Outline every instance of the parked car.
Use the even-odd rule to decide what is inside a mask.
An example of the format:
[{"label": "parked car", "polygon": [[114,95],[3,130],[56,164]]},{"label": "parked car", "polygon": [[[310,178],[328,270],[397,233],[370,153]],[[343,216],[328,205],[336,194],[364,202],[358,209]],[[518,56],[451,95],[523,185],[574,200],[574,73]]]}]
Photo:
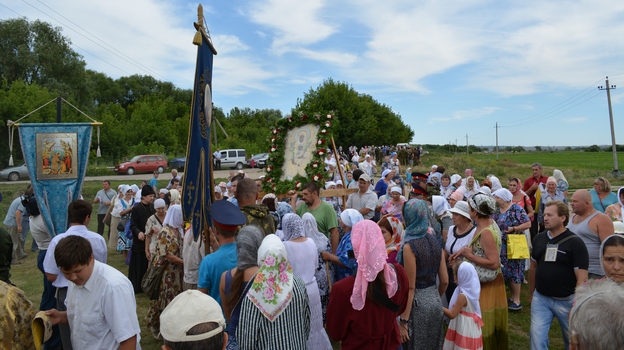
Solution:
[{"label": "parked car", "polygon": [[246,155],[246,151],[243,149],[228,149],[220,151],[221,155],[221,167],[226,168],[235,168],[239,170],[243,169],[243,167],[247,164]]},{"label": "parked car", "polygon": [[247,162],[247,167],[252,167],[251,162],[252,164],[252,158],[254,161],[254,166],[258,168],[265,168],[268,157],[268,153],[260,153],[251,157]]},{"label": "parked car", "polygon": [[118,164],[115,166],[114,171],[120,174],[126,174],[131,175],[137,173],[149,173],[155,171],[162,173],[167,169],[167,161],[163,156],[159,155],[140,155],[133,157],[130,161]]},{"label": "parked car", "polygon": [[25,163],[21,165],[13,167],[6,168],[0,171],[0,179],[5,179],[11,181],[17,181],[21,179],[29,179],[28,169]]},{"label": "parked car", "polygon": [[179,171],[184,171],[186,158],[185,157],[183,158],[176,158],[172,159],[169,163],[169,168],[173,169],[177,169]]}]

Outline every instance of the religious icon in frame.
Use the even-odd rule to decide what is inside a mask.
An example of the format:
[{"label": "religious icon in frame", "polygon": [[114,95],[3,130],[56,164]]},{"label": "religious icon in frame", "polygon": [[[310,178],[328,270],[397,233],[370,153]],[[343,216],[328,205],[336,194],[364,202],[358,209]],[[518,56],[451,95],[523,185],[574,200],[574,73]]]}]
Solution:
[{"label": "religious icon in frame", "polygon": [[77,147],[77,133],[37,133],[36,138],[37,180],[64,179],[78,179],[76,153]]}]

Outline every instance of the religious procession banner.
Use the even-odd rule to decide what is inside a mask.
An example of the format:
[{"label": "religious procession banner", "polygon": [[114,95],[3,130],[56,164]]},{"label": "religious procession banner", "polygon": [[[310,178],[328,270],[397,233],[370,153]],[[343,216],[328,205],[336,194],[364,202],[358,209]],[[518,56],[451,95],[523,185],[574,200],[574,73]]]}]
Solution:
[{"label": "religious procession banner", "polygon": [[333,114],[319,115],[321,114],[309,115],[301,113],[297,116],[287,116],[277,122],[275,127],[271,131],[269,138],[270,145],[266,171],[267,173],[263,183],[263,191],[284,194],[291,190],[299,190],[306,182],[315,181],[322,187],[328,174],[326,170],[324,160],[331,145],[335,119]]},{"label": "religious procession banner", "polygon": [[68,226],[67,217],[67,209],[70,202],[80,198],[82,185],[86,172],[91,142],[92,128],[92,123],[34,123],[30,124],[19,124],[19,133],[22,150],[37,201],[40,205],[40,211],[51,237],[65,232]]},{"label": "religious procession banner", "polygon": [[182,185],[182,206],[184,218],[190,221],[193,228],[194,238],[198,238],[203,229],[211,224],[210,205],[212,198],[211,161],[211,143],[210,134],[212,118],[212,78],[213,58],[216,52],[203,28],[203,13],[196,26],[200,35],[195,37],[194,44],[198,45],[193,97],[191,111],[187,149],[187,157],[185,165],[185,172]]}]

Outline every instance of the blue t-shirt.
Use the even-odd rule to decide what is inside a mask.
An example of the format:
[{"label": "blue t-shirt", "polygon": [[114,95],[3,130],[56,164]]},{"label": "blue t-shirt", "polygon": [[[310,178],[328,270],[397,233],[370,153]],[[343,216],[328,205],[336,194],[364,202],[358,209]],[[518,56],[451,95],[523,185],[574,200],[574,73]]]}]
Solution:
[{"label": "blue t-shirt", "polygon": [[158,180],[156,178],[152,177],[149,182],[149,186],[153,188],[158,188]]},{"label": "blue t-shirt", "polygon": [[220,278],[223,272],[233,269],[237,266],[236,242],[226,244],[222,245],[217,251],[204,257],[201,262],[199,267],[198,288],[208,289],[208,294],[221,304],[219,289]]}]

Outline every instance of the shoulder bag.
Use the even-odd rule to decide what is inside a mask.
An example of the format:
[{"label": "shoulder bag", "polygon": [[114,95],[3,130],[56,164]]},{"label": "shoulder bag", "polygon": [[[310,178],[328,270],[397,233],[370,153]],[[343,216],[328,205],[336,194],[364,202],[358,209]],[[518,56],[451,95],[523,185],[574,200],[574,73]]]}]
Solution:
[{"label": "shoulder bag", "polygon": [[156,267],[152,264],[150,264],[141,282],[141,288],[145,294],[149,297],[150,300],[157,300],[161,289],[163,275],[165,270],[166,264]]}]

